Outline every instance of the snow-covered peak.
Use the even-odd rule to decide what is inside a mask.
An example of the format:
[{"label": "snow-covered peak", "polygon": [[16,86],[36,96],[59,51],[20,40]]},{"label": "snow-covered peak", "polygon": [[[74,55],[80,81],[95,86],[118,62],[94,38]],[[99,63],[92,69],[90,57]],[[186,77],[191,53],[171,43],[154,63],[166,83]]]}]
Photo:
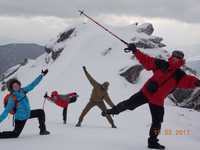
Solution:
[{"label": "snow-covered peak", "polygon": [[[113,42],[117,44],[117,48],[119,44],[120,45],[123,46],[123,44],[119,41],[107,33],[102,29],[95,25],[91,23],[83,23],[85,24],[80,24],[73,26],[68,27],[65,31],[59,34],[56,38],[51,40],[46,46],[46,49],[49,49],[50,51],[54,51],[54,52],[62,50],[67,49],[67,47],[71,42],[69,41],[76,40],[76,41],[79,46],[81,42],[85,43],[89,42],[90,43],[97,43],[98,48],[103,47],[103,49],[107,45],[109,45],[108,48],[113,47],[115,47],[116,44],[112,44]],[[110,29],[119,36],[126,41],[135,43],[138,48],[141,48],[146,49],[147,53],[152,50],[147,50],[150,49],[157,49],[163,52],[155,52],[157,53],[156,55],[153,51],[152,54],[159,56],[160,58],[162,54],[165,59],[168,54],[167,50],[162,49],[164,50],[160,49],[166,45],[162,43],[163,39],[163,38],[152,35],[153,31],[154,31],[153,26],[152,24],[148,23],[143,24],[139,25],[136,23],[131,25],[123,27],[118,27],[112,28],[114,27],[107,27]]]}]

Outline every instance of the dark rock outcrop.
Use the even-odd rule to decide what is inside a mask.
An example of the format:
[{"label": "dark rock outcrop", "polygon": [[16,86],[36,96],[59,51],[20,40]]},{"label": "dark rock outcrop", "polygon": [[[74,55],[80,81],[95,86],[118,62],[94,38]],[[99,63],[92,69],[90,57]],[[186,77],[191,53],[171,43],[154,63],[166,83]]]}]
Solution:
[{"label": "dark rock outcrop", "polygon": [[68,39],[72,34],[75,30],[75,28],[71,28],[73,29],[70,29],[66,31],[61,34],[60,35],[57,41],[57,43],[59,43],[64,41]]},{"label": "dark rock outcrop", "polygon": [[148,35],[152,35],[152,34],[154,31],[153,25],[149,23],[144,23],[146,24],[139,25],[137,29],[137,30],[140,34],[142,32],[147,34]]},{"label": "dark rock outcrop", "polygon": [[109,48],[105,50],[102,52],[102,55],[105,56],[111,53],[112,49],[113,48]]},{"label": "dark rock outcrop", "polygon": [[169,98],[178,106],[186,108],[194,109],[200,111],[200,89],[198,88],[199,89],[192,90],[178,89],[174,91],[170,96],[169,94]]},{"label": "dark rock outcrop", "polygon": [[45,46],[45,51],[48,55],[49,54],[45,59],[45,62],[48,64],[52,58],[53,62],[54,61],[58,58],[63,51],[64,49],[63,47],[55,46],[56,45],[61,43],[67,40],[71,37],[75,30],[75,28],[70,28],[72,29],[67,29],[69,30],[65,31],[59,35],[58,34],[58,38],[53,45],[49,45]]},{"label": "dark rock outcrop", "polygon": [[154,31],[153,25],[149,23],[144,23],[146,24],[142,24],[138,26],[137,27],[136,32],[141,33],[145,33],[143,34],[147,36],[136,36],[132,38],[133,43],[135,43],[138,48],[151,49],[155,48],[159,48],[166,47],[166,46],[163,42],[162,44],[163,38],[155,36],[152,36],[152,35]]},{"label": "dark rock outcrop", "polygon": [[136,65],[134,66],[133,66],[128,69],[124,71],[124,69],[121,70],[122,73],[120,73],[120,76],[124,77],[127,81],[133,84],[135,84],[137,81],[139,77],[142,70],[143,70],[143,66],[141,65]]},{"label": "dark rock outcrop", "polygon": [[54,61],[59,57],[63,50],[64,49],[60,49],[56,51],[52,51],[52,58]]}]

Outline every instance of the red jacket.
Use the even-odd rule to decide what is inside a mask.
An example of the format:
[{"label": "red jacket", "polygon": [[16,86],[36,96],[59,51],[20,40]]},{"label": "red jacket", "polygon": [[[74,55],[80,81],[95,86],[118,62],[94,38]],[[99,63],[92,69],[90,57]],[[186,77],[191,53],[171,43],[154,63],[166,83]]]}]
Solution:
[{"label": "red jacket", "polygon": [[[143,94],[148,98],[149,102],[156,105],[163,106],[164,104],[164,99],[176,88],[182,88],[186,89],[195,88],[198,80],[196,77],[189,75],[185,74],[178,82],[172,77],[170,76],[175,72],[172,70],[163,71],[157,67],[155,62],[156,58],[151,57],[143,53],[139,50],[138,50],[134,53],[139,62],[143,65],[145,69],[149,71],[153,71],[153,75],[152,76],[144,85],[142,89]],[[155,80],[158,85],[160,84],[159,88],[158,89],[155,93],[149,92],[148,87],[147,89],[148,84],[153,80],[154,82]],[[163,83],[164,81],[164,85]]]},{"label": "red jacket", "polygon": [[56,101],[55,99],[54,101],[52,97],[48,97],[48,99],[49,99],[53,102],[58,106],[62,107],[63,108],[67,108],[69,104],[69,102],[68,101],[63,99],[58,95],[56,97]]}]

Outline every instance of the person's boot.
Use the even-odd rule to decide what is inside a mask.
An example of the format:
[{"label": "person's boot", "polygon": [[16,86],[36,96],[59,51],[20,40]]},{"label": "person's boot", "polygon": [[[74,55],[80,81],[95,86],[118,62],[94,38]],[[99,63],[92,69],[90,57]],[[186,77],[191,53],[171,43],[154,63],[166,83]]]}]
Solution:
[{"label": "person's boot", "polygon": [[117,128],[117,126],[113,124],[112,127],[113,128]]},{"label": "person's boot", "polygon": [[111,108],[113,109],[108,109],[104,111],[103,111],[101,115],[104,117],[107,115],[116,115],[120,113],[118,109],[115,107]]},{"label": "person's boot", "polygon": [[41,130],[40,133],[40,135],[49,135],[51,133],[49,131],[45,130]]},{"label": "person's boot", "polygon": [[76,127],[81,127],[81,122],[79,121],[76,125]]},{"label": "person's boot", "polygon": [[39,127],[40,129],[40,133],[38,134],[43,135],[49,135],[50,133],[51,132],[47,131],[46,126],[44,123],[41,123]]},{"label": "person's boot", "polygon": [[165,148],[166,147],[158,143],[159,140],[157,139],[153,140],[149,138],[148,141],[148,148],[151,149],[157,149],[164,150]]},{"label": "person's boot", "polygon": [[64,119],[63,124],[67,124],[66,119],[65,121]]}]

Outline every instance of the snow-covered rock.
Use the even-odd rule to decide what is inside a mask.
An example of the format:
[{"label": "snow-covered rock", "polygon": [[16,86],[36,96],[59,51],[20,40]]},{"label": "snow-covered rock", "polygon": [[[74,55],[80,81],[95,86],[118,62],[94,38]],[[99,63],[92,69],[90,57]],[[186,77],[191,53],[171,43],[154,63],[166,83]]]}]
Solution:
[{"label": "snow-covered rock", "polygon": [[145,24],[137,25],[135,24],[131,26],[134,26],[135,30],[133,33],[133,35],[132,42],[135,43],[138,48],[142,48],[146,49],[151,48],[149,49],[156,48],[161,48],[166,46],[163,42],[162,44],[163,38],[156,36],[152,35],[154,31],[153,25],[149,23],[143,23]]},{"label": "snow-covered rock", "polygon": [[137,29],[138,32],[141,33],[146,33],[148,35],[152,35],[152,34],[154,31],[153,25],[149,23],[146,23],[139,25]]}]

